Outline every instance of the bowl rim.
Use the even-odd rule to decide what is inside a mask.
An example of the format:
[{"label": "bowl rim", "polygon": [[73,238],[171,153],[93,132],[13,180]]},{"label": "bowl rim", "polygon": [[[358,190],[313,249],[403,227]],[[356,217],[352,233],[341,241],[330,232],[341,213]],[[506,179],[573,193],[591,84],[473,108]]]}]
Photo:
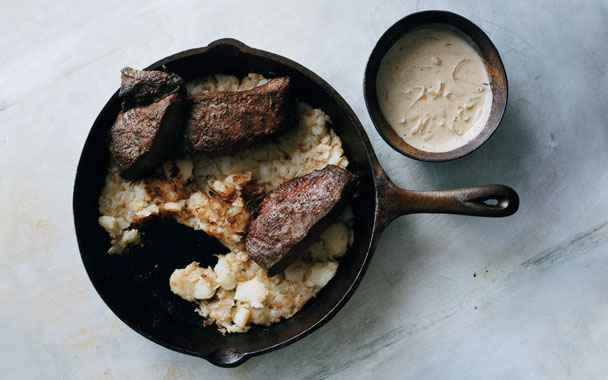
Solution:
[{"label": "bowl rim", "polygon": [[[363,91],[364,99],[369,116],[376,130],[385,142],[396,151],[410,158],[425,162],[437,162],[453,160],[464,157],[482,146],[494,133],[504,118],[508,101],[508,79],[504,64],[497,48],[487,34],[477,25],[463,16],[449,11],[441,10],[426,10],[409,14],[397,21],[384,32],[374,45],[366,64],[363,81]],[[496,59],[497,70],[504,81],[504,103],[494,111],[496,115],[494,123],[487,122],[478,134],[467,143],[460,147],[446,152],[430,152],[417,149],[395,134],[397,139],[390,138],[385,131],[392,129],[379,108],[376,92],[376,80],[380,62],[394,43],[389,45],[385,52],[380,46],[395,33],[399,32],[404,25],[420,18],[430,18],[420,25],[415,25],[401,32],[401,36],[422,25],[439,24],[446,24],[458,30],[473,40],[473,36],[454,23],[456,20],[476,32],[478,37],[483,40],[495,55]],[[395,142],[398,138],[399,143],[405,145],[409,151],[404,150]]]}]

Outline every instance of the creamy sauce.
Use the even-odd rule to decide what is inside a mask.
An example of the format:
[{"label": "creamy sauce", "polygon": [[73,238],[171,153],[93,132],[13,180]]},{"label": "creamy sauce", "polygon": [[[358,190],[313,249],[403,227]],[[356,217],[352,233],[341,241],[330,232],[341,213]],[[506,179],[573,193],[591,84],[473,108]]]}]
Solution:
[{"label": "creamy sauce", "polygon": [[431,26],[409,32],[392,46],[382,60],[377,77],[377,95],[382,113],[397,134],[409,144],[420,150],[431,152],[447,152],[458,148],[469,142],[483,129],[490,115],[492,100],[489,77],[481,57],[465,39],[446,27]]}]

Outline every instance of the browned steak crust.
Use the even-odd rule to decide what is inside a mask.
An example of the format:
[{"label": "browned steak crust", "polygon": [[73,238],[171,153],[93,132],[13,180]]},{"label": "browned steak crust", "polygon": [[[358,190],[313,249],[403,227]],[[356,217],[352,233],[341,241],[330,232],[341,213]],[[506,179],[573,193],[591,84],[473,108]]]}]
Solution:
[{"label": "browned steak crust", "polygon": [[339,214],[355,192],[357,177],[347,170],[333,165],[329,165],[324,168],[287,182],[267,194],[257,209],[257,215],[250,224],[246,241],[247,254],[258,264],[267,270],[269,276],[276,275],[292,262],[308,245],[317,239],[319,235]]},{"label": "browned steak crust", "polygon": [[147,105],[160,99],[170,94],[183,92],[185,89],[183,85],[183,79],[178,75],[161,71],[156,71],[136,70],[125,66],[121,71],[121,86],[119,96],[123,102],[122,104],[123,110],[138,106]]},{"label": "browned steak crust", "polygon": [[291,125],[291,115],[292,101],[290,93],[290,77],[278,77],[263,85],[247,91],[220,91],[196,95],[189,98],[190,112],[186,125],[187,144],[191,151],[197,153],[208,153],[228,151],[245,147],[264,138],[282,131]]},{"label": "browned steak crust", "polygon": [[120,171],[120,175],[126,179],[133,180],[143,175],[154,166],[164,161],[172,152],[181,135],[183,118],[183,101],[180,94],[171,94],[147,106],[136,107],[120,113],[110,131],[109,142],[110,151]]}]

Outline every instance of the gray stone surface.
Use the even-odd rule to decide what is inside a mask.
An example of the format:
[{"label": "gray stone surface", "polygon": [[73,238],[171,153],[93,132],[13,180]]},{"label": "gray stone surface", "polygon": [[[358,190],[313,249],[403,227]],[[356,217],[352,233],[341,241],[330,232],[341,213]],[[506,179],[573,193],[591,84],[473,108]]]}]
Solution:
[{"label": "gray stone surface", "polygon": [[[0,195],[0,372],[5,379],[63,378],[88,379],[225,379],[342,378],[558,379],[604,378],[608,376],[608,130],[607,119],[608,3],[604,1],[557,2],[545,1],[419,1],[415,2],[327,1],[220,1],[55,1],[12,0],[0,4]],[[204,361],[166,350],[131,331],[111,313],[92,288],[80,261],[72,222],[71,203],[73,179],[82,144],[97,114],[119,84],[119,69],[127,65],[140,68],[174,52],[205,45],[220,37],[235,37],[250,45],[292,58],[319,74],[344,96],[363,122],[381,162],[396,184],[413,189],[439,189],[486,183],[505,183],[517,189],[522,199],[520,211],[513,217],[494,220],[448,215],[418,215],[399,218],[385,231],[366,275],[354,297],[332,321],[302,341],[274,353],[255,358],[236,369],[218,369]],[[367,114],[362,97],[362,77],[367,58],[377,38],[399,18],[422,9],[447,9],[466,16],[485,30],[501,52],[509,78],[509,104],[504,121],[490,141],[469,156],[451,163],[422,163],[408,159],[391,150],[376,133]]]}]

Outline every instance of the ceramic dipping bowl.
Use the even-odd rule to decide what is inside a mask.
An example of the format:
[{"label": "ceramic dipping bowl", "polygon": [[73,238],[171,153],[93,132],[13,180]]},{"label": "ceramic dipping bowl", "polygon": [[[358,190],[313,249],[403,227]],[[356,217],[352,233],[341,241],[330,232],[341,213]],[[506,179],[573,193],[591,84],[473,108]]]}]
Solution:
[{"label": "ceramic dipping bowl", "polygon": [[[497,49],[486,34],[481,29],[466,18],[450,12],[433,10],[411,14],[398,21],[383,34],[373,49],[367,63],[364,78],[364,96],[368,111],[375,127],[384,140],[395,150],[408,157],[423,161],[445,161],[460,158],[470,153],[487,141],[497,128],[503,117],[506,108],[508,91],[507,78],[503,64]],[[407,33],[415,29],[432,24],[444,24],[461,32],[470,39],[483,60],[490,80],[489,85],[493,95],[489,119],[484,127],[474,138],[464,145],[456,149],[446,152],[430,152],[417,149],[403,140],[392,128],[383,115],[378,102],[376,85],[378,72],[382,59],[394,44]]]}]

